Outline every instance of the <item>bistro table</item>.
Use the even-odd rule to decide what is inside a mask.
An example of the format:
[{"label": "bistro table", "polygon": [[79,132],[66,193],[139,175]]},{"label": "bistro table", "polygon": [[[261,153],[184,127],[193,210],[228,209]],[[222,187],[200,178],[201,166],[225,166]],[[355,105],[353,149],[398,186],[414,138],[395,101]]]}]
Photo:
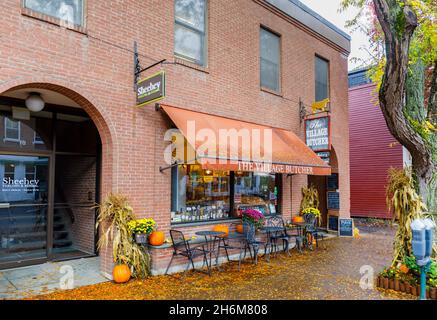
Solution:
[{"label": "bistro table", "polygon": [[[264,256],[267,256],[267,261],[271,260],[270,259],[270,254],[272,250],[273,252],[273,246],[277,247],[277,240],[273,236],[280,232],[284,232],[284,228],[279,226],[262,226],[264,227],[260,228],[261,231],[266,233],[267,238],[267,242],[265,248]],[[267,253],[267,247],[270,247],[270,252]],[[275,254],[276,256],[276,252],[275,250]]]},{"label": "bistro table", "polygon": [[226,233],[225,232],[217,231],[205,230],[207,231],[199,231],[194,233],[198,236],[204,236],[207,247],[207,253],[209,254],[209,258],[210,274],[211,276],[212,260],[212,256],[214,253],[216,260],[216,266],[219,270],[218,258],[218,254],[219,254],[217,247],[218,248],[219,243],[223,237]]}]

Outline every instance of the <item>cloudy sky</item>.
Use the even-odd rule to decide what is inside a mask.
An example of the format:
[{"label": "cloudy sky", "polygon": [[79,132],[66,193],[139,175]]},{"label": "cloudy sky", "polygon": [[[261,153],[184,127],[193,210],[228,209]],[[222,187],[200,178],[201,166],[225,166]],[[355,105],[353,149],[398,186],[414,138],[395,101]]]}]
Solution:
[{"label": "cloudy sky", "polygon": [[355,57],[363,59],[367,59],[368,55],[366,51],[362,49],[368,47],[368,39],[366,35],[359,31],[353,32],[345,28],[345,22],[355,15],[357,11],[354,9],[350,9],[346,12],[340,13],[337,11],[340,6],[341,0],[299,0],[304,4],[315,11],[320,15],[347,33],[352,36],[351,45],[351,53],[349,57],[349,71],[362,65],[362,63],[354,63],[350,61],[351,58]]}]

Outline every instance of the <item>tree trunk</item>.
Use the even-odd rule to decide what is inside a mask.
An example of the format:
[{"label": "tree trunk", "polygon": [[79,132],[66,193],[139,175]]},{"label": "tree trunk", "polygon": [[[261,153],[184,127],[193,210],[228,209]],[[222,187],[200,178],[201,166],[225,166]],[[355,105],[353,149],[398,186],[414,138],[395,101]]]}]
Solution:
[{"label": "tree trunk", "polygon": [[408,5],[401,8],[397,0],[373,0],[376,14],[385,36],[386,50],[386,63],[385,70],[379,94],[380,105],[388,127],[393,136],[409,151],[412,157],[412,165],[418,184],[419,192],[425,202],[428,198],[428,186],[432,179],[435,167],[432,157],[432,151],[430,147],[422,137],[412,126],[410,122],[405,115],[404,110],[407,99],[407,93],[406,86],[408,70],[409,56],[409,50],[411,39],[418,24],[417,17]]}]

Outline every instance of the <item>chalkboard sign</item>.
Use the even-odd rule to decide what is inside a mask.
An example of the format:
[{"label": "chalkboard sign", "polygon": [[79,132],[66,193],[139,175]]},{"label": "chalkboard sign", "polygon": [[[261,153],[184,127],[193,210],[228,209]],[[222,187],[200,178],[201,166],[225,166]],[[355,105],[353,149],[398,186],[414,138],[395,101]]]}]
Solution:
[{"label": "chalkboard sign", "polygon": [[327,189],[330,190],[335,190],[339,189],[338,177],[338,173],[332,173],[330,177],[329,175],[327,178]]},{"label": "chalkboard sign", "polygon": [[333,191],[328,191],[327,194],[327,208],[330,209],[340,209],[340,197],[339,192]]},{"label": "chalkboard sign", "polygon": [[353,223],[353,219],[349,218],[340,218],[339,221],[339,235],[345,237],[352,237],[353,235],[354,224]]},{"label": "chalkboard sign", "polygon": [[338,216],[336,216],[328,215],[328,230],[338,231]]}]

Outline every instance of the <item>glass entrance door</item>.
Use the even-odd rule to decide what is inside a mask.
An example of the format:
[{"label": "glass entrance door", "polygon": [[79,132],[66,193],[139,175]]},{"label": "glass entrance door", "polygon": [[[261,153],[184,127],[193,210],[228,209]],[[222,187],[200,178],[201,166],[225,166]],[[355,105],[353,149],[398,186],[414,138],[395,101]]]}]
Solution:
[{"label": "glass entrance door", "polygon": [[47,239],[49,184],[49,157],[45,156],[11,155],[0,154],[0,181],[1,185],[0,196],[0,266],[30,260],[46,259],[48,246]]}]

